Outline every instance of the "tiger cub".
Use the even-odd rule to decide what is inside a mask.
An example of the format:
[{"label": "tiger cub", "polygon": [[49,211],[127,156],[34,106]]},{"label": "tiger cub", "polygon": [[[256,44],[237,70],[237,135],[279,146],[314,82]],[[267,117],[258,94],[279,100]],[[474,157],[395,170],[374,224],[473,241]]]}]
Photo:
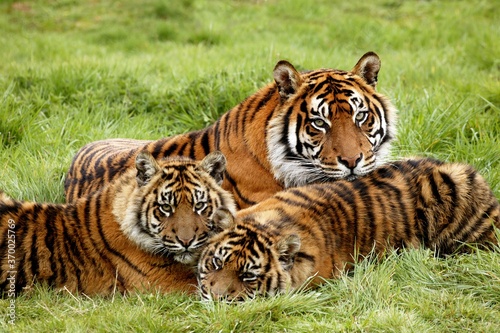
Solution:
[{"label": "tiger cub", "polygon": [[16,294],[38,282],[59,289],[63,288],[73,292],[107,295],[115,291],[122,292],[158,289],[162,291],[196,291],[195,263],[208,238],[225,228],[224,221],[220,222],[213,218],[218,210],[224,210],[228,214],[234,214],[235,204],[230,194],[220,187],[225,166],[225,157],[219,152],[210,153],[200,162],[185,159],[169,159],[157,162],[148,152],[142,152],[137,155],[135,167],[98,192],[69,204],[43,204],[13,200],[4,195],[0,195],[0,294]]},{"label": "tiger cub", "polygon": [[351,71],[332,69],[321,69],[300,73],[287,61],[279,61],[274,70],[274,82],[269,84],[226,113],[212,125],[202,130],[153,141],[114,139],[92,142],[83,147],[74,158],[65,180],[65,192],[67,203],[94,192],[133,166],[134,156],[143,149],[149,150],[155,158],[177,155],[187,156],[193,159],[201,159],[211,151],[219,150],[229,159],[222,187],[232,193],[240,209],[264,200],[284,188],[317,182],[362,176],[372,171],[386,159],[396,131],[396,109],[386,97],[375,90],[381,63],[377,54],[370,52],[363,55]]},{"label": "tiger cub", "polygon": [[[310,278],[313,284],[321,283],[322,279],[336,277],[344,270],[352,268],[352,263],[373,251],[378,254],[389,248],[415,248],[422,246],[432,249],[442,256],[467,247],[464,243],[475,243],[487,247],[497,243],[495,228],[500,227],[500,205],[484,179],[469,166],[455,163],[444,163],[430,159],[411,159],[393,163],[379,168],[369,175],[350,182],[342,181],[305,186],[286,190],[255,206],[238,212],[233,226],[213,238],[203,251],[198,265],[199,283],[203,298],[237,300],[260,295],[273,295],[279,292],[300,287]],[[227,215],[227,224],[231,224],[231,216]]]}]

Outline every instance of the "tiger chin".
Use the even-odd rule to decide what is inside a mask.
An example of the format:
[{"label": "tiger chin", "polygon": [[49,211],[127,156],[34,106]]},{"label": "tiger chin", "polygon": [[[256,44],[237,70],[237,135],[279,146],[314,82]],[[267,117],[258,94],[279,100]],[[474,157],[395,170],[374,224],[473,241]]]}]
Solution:
[{"label": "tiger chin", "polygon": [[275,295],[284,291],[297,289],[309,282],[311,287],[320,283],[326,278],[333,278],[353,267],[353,263],[368,255],[381,255],[389,248],[399,249],[424,247],[432,249],[441,256],[471,249],[471,244],[486,249],[498,248],[496,230],[500,225],[500,205],[485,180],[471,166],[455,163],[445,163],[430,159],[411,159],[386,164],[367,176],[358,178],[351,182],[345,180],[294,188],[283,191],[257,205],[238,212],[235,221],[228,213],[225,218],[231,227],[213,238],[203,252],[198,265],[199,288],[204,299],[238,301],[262,295]]},{"label": "tiger chin", "polygon": [[30,289],[35,282],[57,289],[76,293],[108,295],[115,293],[158,290],[162,292],[179,291],[192,292],[196,290],[195,264],[203,247],[210,237],[228,227],[223,220],[217,220],[218,210],[230,215],[235,213],[235,204],[230,194],[220,187],[226,161],[220,151],[209,154],[201,161],[195,161],[184,158],[175,158],[157,161],[147,152],[142,152],[137,155],[135,167],[98,192],[69,204],[53,204],[26,202],[10,199],[0,190],[0,294],[4,296]]},{"label": "tiger chin", "polygon": [[300,72],[289,62],[284,60],[278,62],[272,73],[274,80],[260,89],[223,115],[213,124],[201,130],[152,141],[121,139],[110,139],[92,142],[81,148],[74,158],[65,180],[65,193],[67,202],[97,190],[133,166],[133,158],[140,150],[148,150],[156,158],[179,155],[199,160],[213,150],[219,150],[226,156],[228,163],[225,177],[222,186],[233,194],[239,208],[245,208],[266,199],[282,189],[311,183],[353,178],[366,175],[386,160],[393,140],[396,135],[397,111],[388,98],[376,90],[381,63],[380,58],[372,51],[362,56],[351,70],[322,69]]}]

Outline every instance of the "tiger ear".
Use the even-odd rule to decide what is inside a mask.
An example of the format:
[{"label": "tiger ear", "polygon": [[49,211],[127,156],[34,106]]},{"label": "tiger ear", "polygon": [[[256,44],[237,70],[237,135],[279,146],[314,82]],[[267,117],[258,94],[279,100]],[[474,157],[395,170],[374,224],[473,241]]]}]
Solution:
[{"label": "tiger ear", "polygon": [[200,163],[201,168],[211,175],[210,176],[214,178],[218,185],[222,183],[227,162],[225,157],[222,152],[218,151],[214,151],[206,156]]},{"label": "tiger ear", "polygon": [[279,254],[279,260],[284,270],[287,271],[293,267],[294,261],[296,255],[300,249],[301,243],[299,236],[295,234],[291,234],[282,239],[277,242],[277,247]]},{"label": "tiger ear", "polygon": [[139,186],[143,186],[148,183],[155,174],[159,172],[160,168],[157,162],[154,158],[149,152],[145,151],[141,151],[136,158],[136,166],[137,172],[136,179]]},{"label": "tiger ear", "polygon": [[293,65],[287,61],[282,60],[277,63],[274,69],[273,73],[275,81],[277,85],[280,96],[282,101],[286,100],[290,96],[294,94],[298,89],[302,83],[302,79],[300,75]]},{"label": "tiger ear", "polygon": [[226,230],[232,228],[236,225],[235,220],[235,218],[232,213],[228,210],[224,208],[220,208],[215,211],[215,212],[212,219],[215,225],[219,228],[223,230]]},{"label": "tiger ear", "polygon": [[351,72],[359,76],[365,80],[365,82],[372,86],[374,88],[376,87],[378,80],[378,74],[381,66],[381,62],[377,54],[373,52],[369,52],[364,54],[354,67]]}]

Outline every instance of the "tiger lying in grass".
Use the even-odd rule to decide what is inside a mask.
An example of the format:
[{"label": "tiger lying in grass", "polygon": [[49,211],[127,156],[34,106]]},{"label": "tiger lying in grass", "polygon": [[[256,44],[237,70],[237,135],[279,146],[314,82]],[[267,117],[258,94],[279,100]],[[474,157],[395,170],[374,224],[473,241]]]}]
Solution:
[{"label": "tiger lying in grass", "polygon": [[195,264],[201,250],[210,236],[226,227],[216,220],[218,210],[227,210],[227,214],[234,214],[235,204],[230,194],[220,187],[226,161],[220,152],[211,153],[200,162],[184,159],[170,159],[157,162],[148,152],[141,152],[136,159],[136,167],[130,170],[108,186],[88,197],[80,199],[71,204],[42,204],[12,200],[2,193],[0,200],[0,294],[18,293],[37,282],[59,289],[64,288],[72,292],[107,295],[115,290],[119,292],[159,289],[163,291],[196,291]]},{"label": "tiger lying in grass", "polygon": [[229,161],[222,186],[233,194],[239,208],[245,208],[266,199],[284,188],[329,180],[352,178],[367,174],[383,163],[388,155],[392,141],[395,136],[397,117],[395,108],[385,96],[375,90],[381,63],[379,57],[371,51],[362,56],[351,71],[332,69],[319,69],[300,73],[287,61],[278,62],[273,73],[275,81],[267,85],[223,115],[212,125],[204,129],[153,141],[146,141],[126,139],[109,139],[89,143],[78,152],[73,160],[65,181],[66,201],[70,202],[96,191],[133,166],[135,155],[142,150],[148,150],[156,159],[176,155],[200,159],[215,150],[221,151]]},{"label": "tiger lying in grass", "polygon": [[[350,269],[355,260],[371,253],[383,253],[388,247],[407,248],[423,246],[432,249],[442,256],[460,249],[468,249],[464,244],[476,243],[486,247],[497,243],[495,228],[500,227],[500,205],[484,179],[469,166],[455,163],[444,163],[429,159],[421,159],[396,162],[379,168],[369,175],[350,182],[341,180],[336,182],[312,185],[285,190],[255,206],[239,211],[233,226],[213,238],[203,252],[198,265],[199,283],[203,299],[213,299],[239,300],[258,295],[273,295],[284,290],[298,288],[311,278],[313,283],[320,283],[322,279],[338,276],[343,270]],[[227,215],[227,224],[231,224],[231,216]]]}]

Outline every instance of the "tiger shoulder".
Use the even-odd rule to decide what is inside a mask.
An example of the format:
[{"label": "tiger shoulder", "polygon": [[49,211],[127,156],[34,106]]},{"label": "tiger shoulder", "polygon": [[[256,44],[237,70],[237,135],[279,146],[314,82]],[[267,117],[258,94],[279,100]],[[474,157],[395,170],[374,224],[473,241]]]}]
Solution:
[{"label": "tiger shoulder", "polygon": [[140,151],[146,149],[157,159],[177,155],[199,160],[214,150],[222,151],[228,162],[222,187],[231,192],[240,208],[251,206],[271,196],[284,188],[304,185],[308,183],[352,178],[368,174],[385,161],[396,133],[397,111],[389,99],[376,90],[381,63],[380,58],[373,52],[368,52],[360,58],[352,70],[322,69],[300,72],[288,61],[278,61],[273,72],[274,82],[268,84],[220,117],[215,123],[201,130],[152,141],[113,139],[92,142],[83,147],[74,157],[65,180],[65,193],[67,202],[96,191],[133,166],[134,157]]},{"label": "tiger shoulder", "polygon": [[225,166],[224,156],[217,152],[208,155],[202,161],[174,158],[157,162],[148,152],[141,152],[136,159],[136,166],[107,186],[89,196],[68,204],[53,204],[17,201],[0,192],[0,294],[5,295],[29,290],[36,283],[57,289],[76,293],[108,295],[116,292],[120,293],[158,290],[162,292],[177,291],[193,292],[196,288],[194,268],[202,247],[211,236],[221,231],[226,226],[217,220],[217,210],[223,210],[229,214],[235,214],[235,204],[230,194],[220,187],[221,179]]},{"label": "tiger shoulder", "polygon": [[259,295],[272,295],[285,290],[298,288],[311,278],[313,284],[322,282],[324,278],[333,278],[352,266],[353,262],[371,253],[380,254],[390,247],[398,249],[423,247],[431,249],[441,256],[468,250],[474,245],[486,249],[497,248],[498,238],[495,230],[500,227],[500,204],[484,178],[468,165],[457,163],[445,163],[431,159],[410,159],[403,161],[393,162],[379,168],[370,174],[352,181],[339,181],[293,188],[283,191],[253,207],[238,212],[232,227],[213,238],[204,251],[198,265],[200,289],[204,298],[242,299]]}]

